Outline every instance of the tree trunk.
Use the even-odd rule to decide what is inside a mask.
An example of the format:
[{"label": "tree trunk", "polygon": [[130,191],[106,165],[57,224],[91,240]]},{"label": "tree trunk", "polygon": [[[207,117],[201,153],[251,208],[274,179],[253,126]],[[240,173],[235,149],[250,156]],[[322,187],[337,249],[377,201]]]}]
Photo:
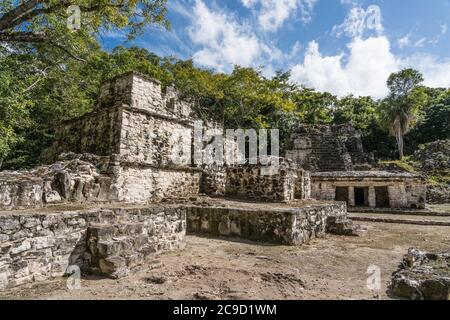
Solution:
[{"label": "tree trunk", "polygon": [[396,133],[395,134],[397,142],[399,154],[400,160],[403,160],[404,156],[404,144],[403,133],[400,126],[399,125],[396,129]]}]

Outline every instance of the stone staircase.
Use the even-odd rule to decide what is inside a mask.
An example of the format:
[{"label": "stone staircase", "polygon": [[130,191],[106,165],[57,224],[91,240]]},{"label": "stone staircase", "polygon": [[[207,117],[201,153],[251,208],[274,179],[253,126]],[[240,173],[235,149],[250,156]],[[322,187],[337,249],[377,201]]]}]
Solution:
[{"label": "stone staircase", "polygon": [[360,133],[349,124],[337,126],[317,125],[313,126],[300,124],[291,137],[290,146],[293,148],[287,152],[287,157],[297,162],[304,168],[311,171],[316,172],[351,171],[358,169],[368,170],[370,167],[371,156],[364,152]]},{"label": "stone staircase", "polygon": [[359,236],[361,232],[361,227],[353,222],[353,220],[349,219],[345,216],[328,216],[326,223],[326,231],[331,234],[345,236]]},{"label": "stone staircase", "polygon": [[316,164],[317,170],[322,171],[326,171],[330,172],[335,171],[347,171],[352,170],[352,162],[349,154],[345,152],[342,147],[341,143],[337,137],[335,137],[331,132],[324,135],[316,136],[312,136],[312,142],[313,148],[311,156],[311,160]]},{"label": "stone staircase", "polygon": [[110,225],[102,224],[92,225],[87,232],[87,244],[88,250],[91,256],[90,267],[90,272],[107,276],[113,278],[120,278],[126,276],[131,270],[144,263],[146,259],[158,251],[158,244],[151,241],[151,237],[146,234],[144,224],[142,223],[133,223],[131,224],[120,224]]}]

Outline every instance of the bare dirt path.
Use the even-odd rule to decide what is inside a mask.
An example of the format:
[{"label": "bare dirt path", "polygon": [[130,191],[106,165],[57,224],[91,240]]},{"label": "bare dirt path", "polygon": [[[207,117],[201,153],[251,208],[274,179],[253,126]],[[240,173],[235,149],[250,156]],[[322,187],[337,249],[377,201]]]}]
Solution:
[{"label": "bare dirt path", "polygon": [[[13,289],[0,293],[0,299],[208,299],[388,299],[386,290],[391,274],[395,271],[403,256],[411,246],[422,250],[437,251],[448,250],[450,246],[450,227],[440,227],[371,223],[363,224],[367,230],[361,238],[354,238],[331,236],[316,240],[302,247],[284,247],[189,236],[186,250],[162,255],[138,272],[120,280],[90,278],[82,280],[82,289],[69,291],[66,287],[66,279],[59,279]],[[368,291],[366,284],[368,276],[367,270],[370,265],[380,266],[382,274],[382,290],[375,292]]]}]

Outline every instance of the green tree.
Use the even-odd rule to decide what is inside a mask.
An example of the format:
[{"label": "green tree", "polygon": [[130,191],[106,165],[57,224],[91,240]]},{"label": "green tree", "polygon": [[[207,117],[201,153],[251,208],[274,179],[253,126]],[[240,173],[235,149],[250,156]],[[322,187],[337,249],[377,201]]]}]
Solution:
[{"label": "green tree", "polygon": [[419,114],[423,105],[425,104],[427,96],[424,89],[421,85],[423,81],[423,77],[420,72],[412,69],[405,69],[399,72],[391,74],[387,82],[387,85],[390,91],[390,95],[380,104],[379,112],[380,116],[380,124],[389,130],[392,136],[396,138],[400,160],[404,158],[404,135],[407,134],[415,123],[416,118]]},{"label": "green tree", "polygon": [[338,100],[336,108],[333,115],[334,123],[339,124],[343,124],[351,122],[357,129],[362,130],[365,134],[372,123],[376,121],[377,102],[370,97],[356,97],[352,95],[348,95]]},{"label": "green tree", "polygon": [[306,88],[302,88],[297,90],[293,97],[295,105],[295,113],[298,119],[303,122],[309,124],[331,124],[333,120],[333,111],[336,106],[337,100],[336,96],[326,92],[324,93],[318,92],[313,89]]},{"label": "green tree", "polygon": [[425,107],[423,113],[424,113],[422,121],[416,126],[411,134],[412,141],[415,149],[419,145],[426,144],[438,140],[445,140],[450,139],[450,90],[440,90],[440,93],[437,97],[432,95],[432,99],[427,107]]},{"label": "green tree", "polygon": [[[0,0],[0,162],[9,168],[18,168],[36,164],[41,150],[51,141],[53,127],[60,121],[78,116],[90,110],[96,98],[100,81],[119,72],[137,69],[159,78],[164,78],[159,67],[154,65],[153,56],[144,50],[135,48],[128,50],[118,49],[111,55],[101,50],[96,38],[102,31],[114,29],[123,30],[131,39],[143,31],[146,25],[153,24],[169,27],[166,17],[166,0],[26,0],[22,1],[8,0]],[[67,21],[70,13],[66,10],[74,4],[81,9],[81,30],[72,30],[67,27]]]},{"label": "green tree", "polygon": [[[27,0],[23,1],[7,0],[0,0],[0,41],[12,43],[23,43],[32,44],[41,49],[57,50],[74,58],[80,59],[80,52],[88,52],[86,38],[98,34],[101,30],[120,29],[126,30],[129,37],[134,37],[141,32],[146,25],[155,24],[169,26],[166,16],[166,0]],[[68,9],[72,6],[77,6],[81,11],[81,28],[75,32],[68,29],[67,22],[70,15]]]}]

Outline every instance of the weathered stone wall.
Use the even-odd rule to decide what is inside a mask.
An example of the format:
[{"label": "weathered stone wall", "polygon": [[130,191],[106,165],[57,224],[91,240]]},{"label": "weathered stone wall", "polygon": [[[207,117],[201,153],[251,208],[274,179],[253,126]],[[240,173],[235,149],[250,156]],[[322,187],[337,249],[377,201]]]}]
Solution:
[{"label": "weathered stone wall", "polygon": [[19,172],[5,171],[0,173],[0,208],[10,210],[14,209],[37,208],[50,204],[69,202],[106,202],[118,200],[115,185],[115,181],[109,172],[114,162],[108,157],[100,157],[89,155],[83,155],[63,154],[59,161],[49,166],[43,166],[32,170]]},{"label": "weathered stone wall", "polygon": [[120,145],[120,154],[122,161],[161,167],[173,165],[188,167],[192,167],[191,163],[173,163],[174,156],[186,156],[188,160],[191,158],[193,135],[193,127],[192,123],[174,118],[162,117],[161,116],[129,109],[123,110]]},{"label": "weathered stone wall", "polygon": [[336,200],[336,187],[348,188],[348,206],[355,206],[355,188],[368,188],[367,201],[367,205],[373,208],[377,206],[376,194],[375,187],[386,187],[388,192],[389,207],[394,208],[407,208],[424,209],[426,202],[426,192],[427,190],[425,182],[421,177],[406,173],[402,173],[380,172],[377,171],[373,172],[339,172],[317,173],[312,174],[312,198],[322,200]]},{"label": "weathered stone wall", "polygon": [[118,198],[121,202],[144,204],[150,202],[156,202],[165,199],[176,198],[180,198],[198,195],[200,189],[201,171],[193,168],[190,170],[163,168],[158,169],[156,168],[137,166],[123,166],[120,170],[119,178],[117,180],[117,185],[119,192]]},{"label": "weathered stone wall", "polygon": [[298,170],[297,173],[297,177],[295,181],[295,199],[300,200],[304,200],[311,199],[311,173],[308,171],[302,170]]},{"label": "weathered stone wall", "polygon": [[224,166],[203,166],[202,168],[203,172],[201,177],[200,186],[200,193],[206,194],[212,196],[223,196],[226,194],[227,172],[227,168]]},{"label": "weathered stone wall", "polygon": [[186,119],[192,117],[192,109],[190,103],[179,98],[179,95],[175,89],[170,87],[163,90],[160,82],[143,74],[136,72],[131,72],[126,74],[120,75],[103,83],[100,89],[98,103],[96,108],[101,109],[119,107],[127,107],[157,114],[161,116],[167,116]]},{"label": "weathered stone wall", "polygon": [[80,118],[63,123],[60,127],[56,128],[55,133],[54,142],[50,148],[44,151],[41,158],[44,163],[50,164],[57,160],[60,154],[71,152],[79,154],[88,153],[103,156],[108,156],[120,153],[120,140],[121,136],[122,110],[119,108],[110,108],[90,113]]},{"label": "weathered stone wall", "polygon": [[[100,272],[112,276],[122,275],[154,253],[183,248],[185,247],[186,217],[186,210],[182,208],[166,206],[153,206],[148,208],[132,209],[97,209],[78,211],[35,213],[21,212],[0,215],[0,289],[43,280],[64,275],[69,265],[77,265],[83,270],[91,271],[95,269]],[[92,235],[87,242],[87,228],[98,228],[102,226],[108,229],[111,233],[103,233],[105,237],[97,237],[98,241],[93,243]],[[102,264],[103,268],[98,269],[99,259],[105,259]],[[120,269],[118,274],[116,269]]]},{"label": "weathered stone wall", "polygon": [[296,187],[299,171],[289,162],[281,159],[278,169],[272,173],[264,172],[270,167],[264,167],[260,165],[253,165],[233,166],[227,169],[226,194],[227,196],[251,199],[264,201],[277,202],[292,201],[295,199]]},{"label": "weathered stone wall", "polygon": [[254,241],[290,245],[300,245],[309,242],[310,239],[324,234],[327,230],[327,222],[329,217],[335,217],[344,220],[348,217],[345,203],[335,203],[333,204],[304,205],[299,208],[276,208],[264,207],[256,204],[251,208],[227,207],[229,208],[215,207],[189,207],[187,217],[187,227],[188,233],[202,234],[206,234],[214,236],[235,237]]},{"label": "weathered stone wall", "polygon": [[364,165],[369,161],[369,156],[364,153],[360,133],[350,125],[332,126],[323,126],[319,125],[315,126],[300,125],[292,135],[290,140],[291,148],[286,154],[286,158],[293,160],[299,167],[313,172],[336,171],[349,171],[353,170],[359,166]]}]

